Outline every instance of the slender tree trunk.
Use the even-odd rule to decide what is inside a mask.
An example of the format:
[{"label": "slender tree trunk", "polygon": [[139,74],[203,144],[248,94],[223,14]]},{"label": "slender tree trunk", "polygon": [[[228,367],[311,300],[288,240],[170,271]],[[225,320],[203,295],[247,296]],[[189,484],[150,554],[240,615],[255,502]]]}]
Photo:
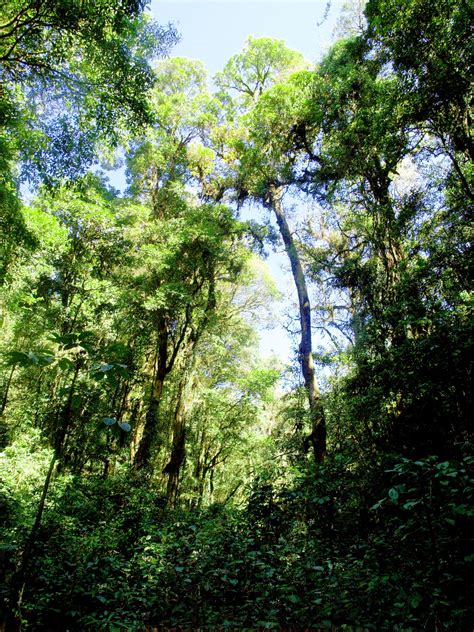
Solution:
[{"label": "slender tree trunk", "polygon": [[67,401],[60,416],[60,421],[61,425],[55,441],[55,446],[52,458],[43,485],[42,491],[35,518],[29,537],[23,550],[18,568],[13,577],[11,587],[11,602],[10,615],[11,619],[8,623],[8,629],[14,630],[21,629],[21,610],[23,595],[26,584],[27,573],[36,542],[44,511],[46,499],[56,464],[61,456],[64,443],[71,421],[72,401],[76,383],[81,365],[78,359],[69,392]]},{"label": "slender tree trunk", "polygon": [[186,457],[185,440],[186,434],[184,414],[184,407],[180,407],[181,410],[175,417],[173,432],[173,442],[170,460],[162,472],[168,475],[167,492],[167,506],[174,507],[178,497],[178,490],[180,473]]},{"label": "slender tree trunk", "polygon": [[281,203],[282,188],[271,186],[268,193],[268,204],[274,212],[286,252],[290,261],[292,273],[298,296],[301,333],[300,352],[301,367],[307,393],[311,416],[312,430],[307,440],[312,444],[316,463],[321,463],[326,455],[326,429],[324,413],[321,402],[320,390],[315,375],[312,352],[311,309],[305,278],[299,255]]},{"label": "slender tree trunk", "polygon": [[213,467],[210,471],[209,478],[209,500],[211,504],[214,502],[214,469]]},{"label": "slender tree trunk", "polygon": [[204,490],[204,466],[206,455],[206,433],[204,428],[200,434],[199,449],[194,471],[194,477],[196,482],[194,495],[196,499],[196,508],[200,509],[202,505]]},{"label": "slender tree trunk", "polygon": [[17,364],[13,364],[6,384],[4,394],[2,400],[0,411],[0,415],[2,415],[3,414],[8,402],[8,397],[11,384],[14,373]]},{"label": "slender tree trunk", "polygon": [[3,447],[7,445],[7,433],[8,435],[7,427],[3,420],[2,421],[3,414],[7,405],[8,401],[9,392],[13,377],[16,366],[15,363],[11,369],[5,388],[0,407],[0,447]]}]

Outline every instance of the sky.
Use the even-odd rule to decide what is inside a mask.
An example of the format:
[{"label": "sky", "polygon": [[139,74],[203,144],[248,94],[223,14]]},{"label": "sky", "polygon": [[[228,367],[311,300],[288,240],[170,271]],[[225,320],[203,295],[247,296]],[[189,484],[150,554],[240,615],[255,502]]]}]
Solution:
[{"label": "sky", "polygon": [[[267,37],[283,40],[287,46],[299,51],[311,62],[317,62],[333,42],[332,35],[344,0],[320,0],[176,0],[170,1],[152,0],[150,7],[153,17],[160,24],[173,23],[181,35],[180,42],[171,51],[170,56],[181,56],[200,60],[204,63],[211,77],[223,68],[227,60],[242,49],[248,36]],[[275,355],[287,363],[293,355],[292,344],[284,326],[289,324],[287,313],[292,303],[296,306],[296,294],[286,255],[282,247],[276,252],[270,253],[266,261],[283,298],[279,306],[275,306],[273,310],[277,321],[273,330],[261,329],[260,353],[266,356]],[[263,219],[262,215],[254,219]],[[297,317],[297,310],[293,316]]]},{"label": "sky", "polygon": [[327,0],[176,0],[170,1],[152,0],[151,9],[154,18],[160,23],[173,23],[181,34],[181,42],[170,52],[174,56],[184,56],[203,61],[211,75],[222,69],[227,60],[242,49],[248,36],[261,37],[270,37],[284,40],[287,46],[295,49],[304,54],[308,61],[317,61],[330,44],[333,30],[344,0],[331,0],[329,10],[326,18]]}]

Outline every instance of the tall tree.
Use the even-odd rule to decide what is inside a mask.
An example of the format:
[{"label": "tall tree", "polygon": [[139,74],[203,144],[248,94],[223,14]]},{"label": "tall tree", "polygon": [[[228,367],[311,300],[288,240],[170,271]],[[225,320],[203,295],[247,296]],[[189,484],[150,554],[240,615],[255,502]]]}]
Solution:
[{"label": "tall tree", "polygon": [[[312,428],[309,440],[312,444],[316,461],[322,462],[326,453],[326,430],[320,392],[314,369],[312,336],[311,307],[299,251],[287,218],[283,203],[284,189],[293,183],[293,166],[296,156],[286,141],[295,121],[291,118],[301,100],[298,83],[304,72],[295,80],[280,87],[269,88],[277,81],[305,66],[304,58],[285,48],[282,42],[263,39],[249,39],[245,50],[231,59],[222,73],[217,76],[217,81],[222,87],[236,91],[234,99],[238,108],[245,108],[247,112],[240,121],[242,133],[234,145],[236,151],[237,175],[234,185],[240,200],[250,197],[256,199],[273,212],[287,253],[298,298],[301,337],[299,356],[309,404]],[[280,143],[279,133],[284,126],[284,135]],[[232,91],[226,99],[232,103]],[[264,90],[270,89],[267,95]],[[289,111],[284,110],[289,105]]]},{"label": "tall tree", "polygon": [[[199,63],[179,58],[158,64],[157,81],[152,102],[158,121],[133,148],[128,160],[131,190],[149,202],[151,211],[150,224],[155,232],[148,247],[156,261],[149,260],[151,274],[147,278],[149,296],[147,300],[150,316],[154,324],[152,338],[154,346],[150,397],[141,438],[135,459],[138,468],[142,468],[150,463],[152,444],[157,433],[158,413],[165,379],[172,370],[180,353],[185,355],[184,367],[191,363],[194,348],[215,311],[217,279],[228,274],[230,279],[239,268],[239,250],[237,243],[242,230],[226,207],[210,203],[201,204],[185,189],[193,183],[198,188],[203,163],[208,160],[205,149],[198,141],[215,119],[215,104],[206,91],[204,67]],[[176,425],[174,453],[167,467],[171,482],[175,472],[179,473],[178,454],[182,453],[183,432]],[[175,413],[180,416],[179,404]]]}]

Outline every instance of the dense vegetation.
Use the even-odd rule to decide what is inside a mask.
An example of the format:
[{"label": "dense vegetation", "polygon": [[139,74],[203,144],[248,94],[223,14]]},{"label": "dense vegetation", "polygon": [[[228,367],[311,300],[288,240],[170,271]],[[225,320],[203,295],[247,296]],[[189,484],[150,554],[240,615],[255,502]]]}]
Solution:
[{"label": "dense vegetation", "polygon": [[[472,498],[474,488],[472,442],[472,180],[470,11],[465,0],[368,0],[364,15],[344,14],[340,38],[315,68],[279,41],[251,38],[217,75],[211,91],[202,63],[165,56],[177,37],[173,29],[152,23],[141,1],[6,0],[0,23],[0,416],[1,598],[7,630],[140,630],[153,626],[192,628],[338,628],[348,630],[472,630]],[[295,343],[294,365],[259,357],[256,322],[270,324],[276,293],[261,257],[275,245],[285,258],[295,285],[296,304],[288,306]],[[106,183],[105,169],[124,161],[129,187],[123,196]]]}]

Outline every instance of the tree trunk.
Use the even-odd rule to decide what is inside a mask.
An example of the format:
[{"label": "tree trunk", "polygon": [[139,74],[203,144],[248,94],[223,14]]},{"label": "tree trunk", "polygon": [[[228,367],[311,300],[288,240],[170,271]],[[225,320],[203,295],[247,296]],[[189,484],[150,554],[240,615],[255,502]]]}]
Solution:
[{"label": "tree trunk", "polygon": [[207,440],[205,427],[200,434],[199,449],[194,471],[195,487],[194,493],[195,501],[195,506],[198,510],[201,508],[204,494],[204,483],[205,473],[204,466],[207,453],[206,441]]},{"label": "tree trunk", "polygon": [[191,382],[191,389],[186,388],[191,380],[195,357],[195,347],[203,329],[193,332],[189,339],[188,344],[185,350],[181,370],[182,377],[178,385],[177,400],[174,414],[173,425],[172,450],[168,464],[167,464],[162,472],[168,475],[167,494],[167,505],[173,507],[177,501],[179,480],[181,470],[186,458],[186,445],[185,447],[187,409],[192,398],[190,391],[196,386]]},{"label": "tree trunk", "polygon": [[143,433],[138,446],[137,451],[134,457],[134,466],[136,470],[144,469],[150,466],[151,453],[156,434],[158,411],[163,391],[164,383],[168,370],[167,364],[168,356],[168,330],[166,320],[164,316],[160,315],[157,322],[157,333],[158,337],[157,348],[153,368],[153,373],[149,403],[145,418]]},{"label": "tree trunk", "polygon": [[315,375],[312,352],[311,309],[305,278],[298,252],[281,204],[282,189],[271,185],[268,194],[268,204],[274,212],[286,252],[290,261],[292,273],[298,296],[301,333],[300,352],[300,360],[310,409],[312,429],[307,441],[312,444],[316,463],[321,463],[326,455],[326,428],[323,408],[321,402],[320,392]]},{"label": "tree trunk", "polygon": [[155,373],[153,381],[149,403],[145,418],[143,433],[139,443],[137,451],[134,458],[134,466],[137,470],[144,469],[150,465],[152,447],[155,440],[156,432],[158,411],[163,390],[165,375],[160,372]]},{"label": "tree trunk", "polygon": [[[191,378],[195,360],[195,348],[201,336],[208,324],[210,316],[214,313],[216,305],[214,272],[211,268],[209,272],[209,284],[207,302],[203,319],[196,328],[191,328],[188,339],[183,351],[183,357],[181,365],[181,371],[182,377],[179,383],[177,397],[177,404],[174,413],[172,447],[169,463],[164,468],[163,473],[168,474],[167,495],[167,502],[168,506],[174,507],[178,497],[178,489],[180,473],[186,457],[186,448],[185,444],[187,403],[185,395]],[[188,392],[188,401],[192,401],[192,396]],[[191,383],[191,390],[196,386]]]},{"label": "tree trunk", "polygon": [[78,375],[82,362],[78,359],[66,403],[59,418],[61,425],[55,440],[55,446],[54,451],[44,483],[34,522],[28,539],[22,553],[20,563],[18,569],[13,577],[11,585],[11,603],[9,629],[13,630],[21,629],[21,610],[23,595],[26,583],[27,572],[35,545],[44,511],[46,499],[56,464],[61,456],[65,438],[71,422],[72,400]]},{"label": "tree trunk", "polygon": [[186,431],[184,423],[184,411],[179,413],[175,420],[173,431],[173,442],[170,460],[162,472],[168,475],[167,494],[167,498],[166,502],[168,507],[174,507],[178,497],[178,489],[180,473],[186,457],[185,441]]},{"label": "tree trunk", "polygon": [[168,475],[167,494],[167,505],[172,508],[177,501],[178,493],[179,476],[186,457],[185,439],[186,435],[186,403],[185,398],[186,386],[188,381],[192,363],[192,350],[191,357],[187,363],[183,370],[183,376],[179,383],[177,397],[177,402],[174,414],[173,425],[172,447],[169,461],[163,470],[163,473]]},{"label": "tree trunk", "polygon": [[0,415],[3,415],[4,412],[8,402],[8,397],[11,384],[14,373],[17,364],[13,364],[6,384],[4,393],[0,409]]},{"label": "tree trunk", "polygon": [[8,401],[9,392],[13,377],[16,366],[15,363],[11,369],[6,385],[0,408],[0,447],[2,448],[7,445],[7,427],[3,420],[2,421],[3,414],[7,405]]}]

